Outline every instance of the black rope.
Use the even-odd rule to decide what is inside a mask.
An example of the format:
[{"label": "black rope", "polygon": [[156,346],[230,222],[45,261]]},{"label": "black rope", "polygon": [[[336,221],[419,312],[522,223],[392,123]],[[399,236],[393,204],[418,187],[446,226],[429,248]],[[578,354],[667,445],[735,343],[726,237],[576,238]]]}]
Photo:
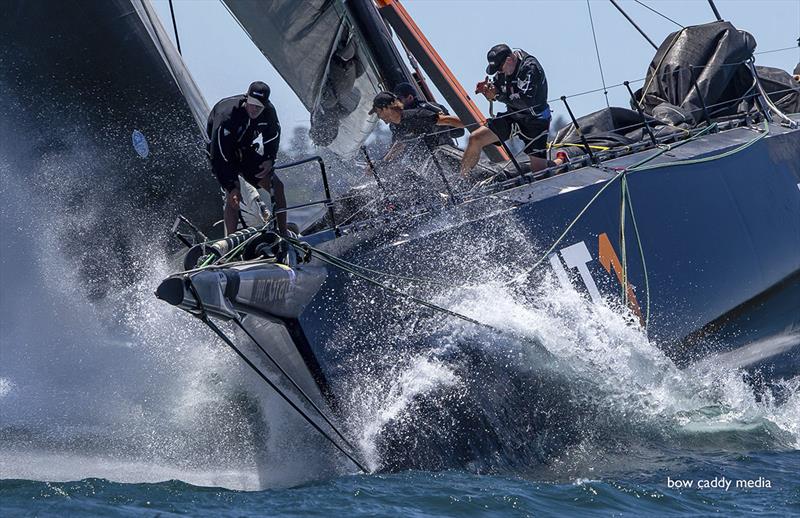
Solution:
[{"label": "black rope", "polygon": [[[285,401],[306,421],[338,450],[357,466],[362,472],[369,473],[369,470],[364,466],[342,447],[295,403],[273,382],[243,353],[239,350],[231,339],[209,318],[198,292],[192,281],[191,277],[187,275],[185,278],[190,291],[196,300],[200,314],[193,314],[202,321],[224,342],[264,381]],[[331,427],[336,431],[335,427]]]},{"label": "black rope", "polygon": [[279,371],[303,397],[317,412],[322,418],[341,439],[347,447],[353,450],[357,450],[342,434],[327,416],[324,412],[299,385],[281,366],[273,356],[268,353],[245,326],[239,318],[233,320],[238,326],[250,339],[256,346],[275,366]]},{"label": "black rope", "polygon": [[590,23],[593,37],[601,80],[603,86],[603,90],[607,107],[610,107],[608,96],[608,91],[606,87],[602,65],[596,35],[591,8],[589,0],[586,0],[586,3],[590,19]]}]

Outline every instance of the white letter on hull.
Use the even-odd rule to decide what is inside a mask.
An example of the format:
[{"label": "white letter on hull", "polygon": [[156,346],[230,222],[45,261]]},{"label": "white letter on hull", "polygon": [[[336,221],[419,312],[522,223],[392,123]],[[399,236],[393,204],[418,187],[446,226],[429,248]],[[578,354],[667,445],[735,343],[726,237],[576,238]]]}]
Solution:
[{"label": "white letter on hull", "polygon": [[591,297],[593,302],[597,303],[601,302],[601,296],[588,268],[587,264],[592,258],[584,242],[582,241],[568,247],[561,249],[560,253],[568,268],[577,268],[578,271]]}]

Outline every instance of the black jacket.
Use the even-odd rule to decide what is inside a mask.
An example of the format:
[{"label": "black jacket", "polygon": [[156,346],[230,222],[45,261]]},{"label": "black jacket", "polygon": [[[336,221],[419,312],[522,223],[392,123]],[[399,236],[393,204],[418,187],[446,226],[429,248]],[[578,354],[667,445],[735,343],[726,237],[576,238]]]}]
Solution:
[{"label": "black jacket", "polygon": [[432,134],[423,138],[430,148],[444,144],[453,145],[453,139],[464,135],[464,130],[460,128],[454,128],[449,130],[444,126],[435,126],[438,119],[438,114],[449,115],[448,111],[444,106],[439,104],[415,99],[414,104],[408,108],[404,108],[404,119],[412,119],[416,121],[409,123],[404,121],[399,124],[389,124],[393,142],[399,138],[404,139],[412,138],[425,134]]},{"label": "black jacket", "polygon": [[549,109],[547,98],[548,89],[546,77],[543,68],[536,58],[521,50],[515,50],[515,54],[519,60],[514,74],[507,77],[501,72],[497,73],[493,79],[493,83],[497,90],[497,100],[506,104],[511,111],[530,109],[534,115],[539,115]]},{"label": "black jacket", "polygon": [[257,119],[250,119],[244,106],[246,95],[238,95],[222,99],[213,107],[207,121],[207,134],[209,138],[208,150],[211,158],[212,168],[220,184],[224,189],[229,190],[235,186],[238,174],[255,174],[262,162],[268,159],[275,159],[279,148],[280,138],[280,126],[274,106],[269,101]]}]

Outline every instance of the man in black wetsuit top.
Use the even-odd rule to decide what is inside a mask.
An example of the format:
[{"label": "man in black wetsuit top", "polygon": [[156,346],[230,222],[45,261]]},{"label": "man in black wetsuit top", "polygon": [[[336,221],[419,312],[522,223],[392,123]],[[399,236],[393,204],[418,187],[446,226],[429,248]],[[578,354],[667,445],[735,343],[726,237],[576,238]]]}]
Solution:
[{"label": "man in black wetsuit top", "polygon": [[395,94],[390,92],[381,92],[373,99],[373,108],[369,111],[370,115],[375,114],[392,128],[393,142],[391,147],[382,160],[385,165],[398,159],[402,155],[407,158],[424,160],[430,153],[430,149],[425,140],[431,134],[442,130],[444,126],[463,128],[463,123],[456,117],[447,115],[440,111],[423,107],[411,108],[404,108],[403,104]]},{"label": "man in black wetsuit top", "polygon": [[[251,83],[246,94],[233,96],[220,100],[212,109],[207,122],[208,146],[212,168],[220,184],[226,193],[224,216],[226,234],[234,232],[237,226],[239,204],[241,197],[238,175],[254,186],[263,188],[270,192],[276,209],[286,209],[286,202],[283,184],[274,172],[273,168],[280,141],[280,126],[275,108],[269,100],[270,90],[268,85],[260,81]],[[277,217],[279,233],[286,234],[286,212],[278,212]]]},{"label": "man in black wetsuit top", "polygon": [[[393,92],[403,104],[404,109],[423,109],[439,113],[446,115],[450,115],[446,107],[438,103],[420,100],[417,96],[417,91],[410,83],[404,82],[396,85]],[[425,138],[430,148],[440,145],[454,145],[454,139],[464,135],[464,128],[454,128],[448,131],[439,128],[438,130],[434,130],[431,135]],[[397,125],[393,124],[389,124],[390,129],[394,138],[397,131]]]},{"label": "man in black wetsuit top", "polygon": [[[506,104],[508,110],[488,120],[487,125],[479,128],[471,134],[461,164],[461,173],[466,177],[479,160],[481,149],[488,144],[500,145],[501,141],[508,140],[513,134],[517,134],[525,145],[525,152],[529,155],[531,171],[537,171],[549,166],[559,165],[567,161],[566,154],[560,154],[553,163],[546,160],[546,146],[551,114],[547,99],[547,82],[543,68],[536,58],[522,50],[513,51],[507,44],[497,44],[487,54],[488,65],[486,71],[487,77],[476,86],[476,93],[481,93],[490,101],[497,100]],[[493,80],[489,80],[488,75],[494,75]]]}]

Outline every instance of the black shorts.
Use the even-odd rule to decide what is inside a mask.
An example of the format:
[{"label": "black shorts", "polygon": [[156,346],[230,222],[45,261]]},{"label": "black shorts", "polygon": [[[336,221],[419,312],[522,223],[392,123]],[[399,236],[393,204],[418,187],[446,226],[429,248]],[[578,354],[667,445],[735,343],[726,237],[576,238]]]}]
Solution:
[{"label": "black shorts", "polygon": [[265,179],[269,179],[272,175],[274,169],[270,171],[267,175],[261,178],[256,176],[261,172],[260,168],[263,162],[267,160],[272,160],[274,165],[274,158],[270,157],[262,157],[252,154],[252,156],[245,156],[242,162],[239,173],[246,181],[258,189],[258,184]]},{"label": "black shorts", "polygon": [[254,187],[259,188],[259,182],[264,180],[255,176],[258,171],[249,170],[240,172],[240,175],[249,183]]},{"label": "black shorts", "polygon": [[[509,115],[502,113],[488,120],[487,125],[492,132],[496,134],[501,141],[507,141],[514,132],[525,144],[525,153],[531,155],[542,158],[546,158],[546,149],[550,119],[541,119],[528,115],[519,114]],[[500,142],[494,145],[500,145]]]}]

